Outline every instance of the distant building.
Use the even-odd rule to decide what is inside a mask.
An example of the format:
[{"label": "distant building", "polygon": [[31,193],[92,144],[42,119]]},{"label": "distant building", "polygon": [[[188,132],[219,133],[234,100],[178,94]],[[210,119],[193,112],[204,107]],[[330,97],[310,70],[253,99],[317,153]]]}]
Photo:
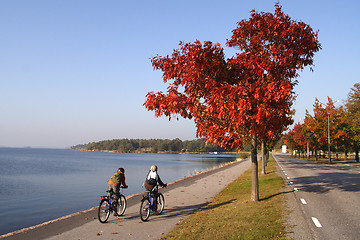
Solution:
[{"label": "distant building", "polygon": [[286,145],[282,145],[282,153],[286,153],[287,151],[287,146]]}]

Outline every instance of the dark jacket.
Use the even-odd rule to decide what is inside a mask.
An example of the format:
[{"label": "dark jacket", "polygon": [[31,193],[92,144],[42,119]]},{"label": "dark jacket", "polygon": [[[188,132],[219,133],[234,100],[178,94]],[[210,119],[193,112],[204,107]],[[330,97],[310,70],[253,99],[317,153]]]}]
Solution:
[{"label": "dark jacket", "polygon": [[125,174],[123,172],[119,171],[118,171],[114,173],[108,182],[108,184],[116,185],[116,186],[120,187],[122,184],[125,188],[128,187],[125,182]]}]

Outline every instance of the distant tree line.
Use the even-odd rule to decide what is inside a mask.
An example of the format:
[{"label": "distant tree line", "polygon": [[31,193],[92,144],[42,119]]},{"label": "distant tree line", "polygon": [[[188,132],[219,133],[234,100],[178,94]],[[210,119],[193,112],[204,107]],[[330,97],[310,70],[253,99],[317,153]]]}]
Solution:
[{"label": "distant tree line", "polygon": [[331,152],[336,152],[336,159],[338,159],[338,153],[343,153],[346,161],[349,153],[355,153],[355,161],[360,162],[359,152],[360,150],[360,83],[356,83],[350,91],[344,105],[334,106],[337,101],[333,101],[329,96],[327,103],[322,103],[316,98],[313,107],[313,115],[308,111],[306,111],[304,122],[295,124],[293,128],[285,135],[284,140],[285,144],[299,155],[306,153],[308,158],[313,154],[317,160],[320,154],[328,153],[329,162],[331,163]]},{"label": "distant tree line", "polygon": [[119,139],[107,140],[72,146],[71,149],[79,150],[92,151],[110,151],[127,153],[130,152],[147,152],[151,153],[168,152],[223,152],[228,151],[220,147],[215,144],[211,143],[206,144],[205,139],[201,139],[189,140],[183,141],[178,138],[172,140],[166,139],[149,139],[151,140],[143,139]]}]

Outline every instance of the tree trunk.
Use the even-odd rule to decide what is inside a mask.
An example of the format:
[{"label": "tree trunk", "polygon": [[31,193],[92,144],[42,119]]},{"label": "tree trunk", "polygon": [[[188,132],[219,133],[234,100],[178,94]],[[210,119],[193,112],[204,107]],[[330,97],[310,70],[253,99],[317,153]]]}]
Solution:
[{"label": "tree trunk", "polygon": [[309,143],[307,140],[307,159],[310,159],[310,152]]},{"label": "tree trunk", "polygon": [[259,201],[259,191],[258,174],[258,170],[257,151],[257,140],[256,135],[253,135],[251,141],[251,153],[252,171],[252,184],[251,201]]},{"label": "tree trunk", "polygon": [[336,144],[335,148],[336,152],[336,160],[340,160],[339,159],[338,147]]},{"label": "tree trunk", "polygon": [[356,162],[359,162],[359,150],[356,150],[355,153],[355,158]]},{"label": "tree trunk", "polygon": [[265,150],[265,143],[263,139],[261,143],[261,147],[262,151],[261,149],[262,157],[262,174],[266,174],[266,168],[265,170],[266,165],[266,161]]},{"label": "tree trunk", "polygon": [[318,150],[315,150],[315,156],[317,162],[318,160]]}]

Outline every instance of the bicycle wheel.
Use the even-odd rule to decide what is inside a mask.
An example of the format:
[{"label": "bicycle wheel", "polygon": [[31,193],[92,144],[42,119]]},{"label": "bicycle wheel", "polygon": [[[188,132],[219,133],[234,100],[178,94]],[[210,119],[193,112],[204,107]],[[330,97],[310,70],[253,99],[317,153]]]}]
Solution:
[{"label": "bicycle wheel", "polygon": [[164,209],[165,203],[164,197],[162,193],[158,193],[157,202],[157,213],[160,214],[162,213]]},{"label": "bicycle wheel", "polygon": [[101,223],[105,223],[108,219],[110,215],[110,205],[108,199],[102,199],[99,205],[98,212],[98,218]]},{"label": "bicycle wheel", "polygon": [[146,199],[142,201],[140,207],[140,217],[142,221],[147,221],[150,215],[150,203],[148,199]]},{"label": "bicycle wheel", "polygon": [[120,196],[118,200],[117,210],[117,214],[118,216],[122,216],[124,213],[126,209],[126,199],[124,195],[120,194]]}]

